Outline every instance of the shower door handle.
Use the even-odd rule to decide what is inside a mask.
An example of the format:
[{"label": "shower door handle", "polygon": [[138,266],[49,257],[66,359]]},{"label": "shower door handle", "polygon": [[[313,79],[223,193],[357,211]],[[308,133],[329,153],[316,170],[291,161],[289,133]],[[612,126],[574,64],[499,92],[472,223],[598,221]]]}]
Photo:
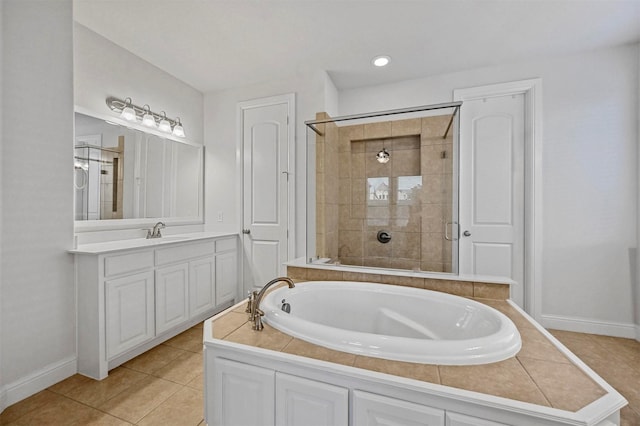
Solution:
[{"label": "shower door handle", "polygon": [[445,222],[445,234],[444,236],[445,240],[450,241],[456,241],[459,239],[457,238],[453,238],[449,236],[448,231],[449,225],[453,226],[454,225],[458,225],[458,223],[456,222],[447,222],[449,221]]}]

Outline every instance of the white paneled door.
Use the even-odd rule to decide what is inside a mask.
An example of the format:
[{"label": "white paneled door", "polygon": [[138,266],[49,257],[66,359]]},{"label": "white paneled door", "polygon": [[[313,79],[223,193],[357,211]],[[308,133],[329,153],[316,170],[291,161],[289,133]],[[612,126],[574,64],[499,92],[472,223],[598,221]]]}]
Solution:
[{"label": "white paneled door", "polygon": [[465,101],[461,109],[460,128],[460,233],[459,248],[461,273],[508,277],[519,283],[512,287],[511,297],[519,306],[524,307],[524,155],[525,149],[524,94],[517,94]]},{"label": "white paneled door", "polygon": [[262,287],[270,280],[284,273],[284,263],[288,258],[289,180],[291,171],[289,165],[289,143],[292,136],[288,122],[292,99],[284,96],[280,101],[276,100],[266,104],[242,107],[243,171],[243,235],[244,257],[244,289],[248,291]]}]

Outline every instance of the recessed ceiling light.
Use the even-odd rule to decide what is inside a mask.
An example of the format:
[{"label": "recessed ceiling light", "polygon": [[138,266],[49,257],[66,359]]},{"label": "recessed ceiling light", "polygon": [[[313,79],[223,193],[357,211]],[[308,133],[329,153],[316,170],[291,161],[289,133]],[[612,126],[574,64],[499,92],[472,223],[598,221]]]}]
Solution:
[{"label": "recessed ceiling light", "polygon": [[382,67],[388,65],[391,59],[390,57],[385,55],[380,55],[382,56],[377,56],[372,59],[372,64],[378,67]]}]

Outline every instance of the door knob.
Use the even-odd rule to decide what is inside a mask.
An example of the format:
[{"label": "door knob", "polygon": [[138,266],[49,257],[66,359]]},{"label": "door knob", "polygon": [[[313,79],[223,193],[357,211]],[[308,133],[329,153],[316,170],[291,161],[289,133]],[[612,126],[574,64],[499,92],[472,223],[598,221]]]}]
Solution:
[{"label": "door knob", "polygon": [[244,234],[249,234],[251,233],[250,229],[243,229],[242,232]]},{"label": "door knob", "polygon": [[467,230],[466,229],[463,233],[463,236],[467,237],[471,236],[471,233]]}]

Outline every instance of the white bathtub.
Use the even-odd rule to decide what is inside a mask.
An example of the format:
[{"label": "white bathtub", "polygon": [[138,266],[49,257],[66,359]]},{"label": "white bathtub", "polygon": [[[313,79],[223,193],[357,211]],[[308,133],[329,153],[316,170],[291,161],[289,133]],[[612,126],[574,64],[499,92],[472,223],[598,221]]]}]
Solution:
[{"label": "white bathtub", "polygon": [[[302,340],[336,350],[380,358],[420,363],[447,365],[464,365],[481,364],[500,361],[515,355],[521,349],[521,338],[513,322],[503,314],[488,306],[465,298],[434,291],[373,283],[317,281],[296,284],[296,288],[281,287],[267,294],[261,304],[265,323]],[[290,314],[283,311],[283,300],[290,305]]]}]

